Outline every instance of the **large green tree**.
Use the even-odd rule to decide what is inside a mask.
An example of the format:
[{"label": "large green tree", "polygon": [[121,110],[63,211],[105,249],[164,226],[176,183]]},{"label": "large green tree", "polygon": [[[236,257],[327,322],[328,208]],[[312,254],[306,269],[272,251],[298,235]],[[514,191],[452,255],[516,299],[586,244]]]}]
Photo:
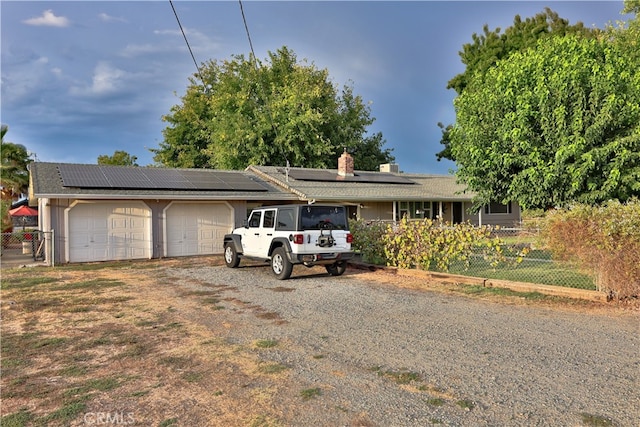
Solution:
[{"label": "large green tree", "polygon": [[458,166],[458,176],[478,194],[477,203],[516,201],[525,208],[544,208],[576,201],[592,204],[614,198],[623,201],[640,194],[640,55],[637,19],[632,21],[627,26],[611,27],[598,38],[588,38],[578,35],[548,38],[538,42],[534,49],[514,53],[483,73],[475,75],[455,101],[456,123],[450,135],[451,150]]},{"label": "large green tree", "polygon": [[112,156],[106,155],[99,155],[97,159],[97,165],[106,165],[129,166],[138,166],[137,161],[137,157],[128,153],[128,152],[120,150],[116,150]]},{"label": "large green tree", "polygon": [[379,164],[393,161],[392,150],[383,148],[385,141],[380,133],[368,134],[367,129],[374,121],[369,106],[346,85],[340,91],[330,82],[328,71],[297,60],[296,55],[285,46],[275,52],[269,52],[266,61],[254,61],[239,54],[223,62],[211,61],[204,64],[197,75],[193,77],[180,105],[175,105],[163,119],[170,125],[163,130],[164,140],[157,149],[152,149],[155,162],[170,167],[242,169],[250,165],[285,165],[287,161],[293,166],[319,168],[335,167],[339,156],[345,148],[353,154],[356,169],[375,170]]},{"label": "large green tree", "polygon": [[[601,30],[587,28],[580,22],[574,25],[570,25],[568,20],[562,18],[555,12],[546,7],[543,12],[524,20],[518,15],[514,18],[513,25],[508,27],[503,34],[501,28],[490,30],[488,25],[484,25],[482,34],[473,33],[471,43],[464,44],[459,54],[461,61],[465,66],[465,70],[451,79],[446,88],[455,90],[459,96],[463,93],[471,81],[485,74],[501,60],[508,58],[513,53],[525,51],[536,46],[539,40],[571,34],[576,34],[589,38],[595,38]],[[442,131],[442,138],[440,142],[444,147],[442,151],[436,154],[438,160],[444,158],[456,161],[449,147],[449,135],[452,125],[445,126],[438,124]]]}]

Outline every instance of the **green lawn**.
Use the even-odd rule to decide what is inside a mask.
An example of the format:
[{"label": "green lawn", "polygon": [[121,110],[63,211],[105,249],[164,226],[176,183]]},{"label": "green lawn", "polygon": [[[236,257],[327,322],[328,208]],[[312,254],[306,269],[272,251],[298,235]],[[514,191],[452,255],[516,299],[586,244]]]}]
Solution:
[{"label": "green lawn", "polygon": [[[471,259],[468,268],[463,261],[454,262],[450,267],[449,273],[476,277],[524,282],[560,286],[591,290],[597,290],[593,279],[586,275],[579,272],[566,263],[552,261],[550,255],[543,251],[533,251],[519,263],[514,262],[502,263],[495,267],[492,266],[480,256]],[[532,259],[532,255],[537,256]]]}]

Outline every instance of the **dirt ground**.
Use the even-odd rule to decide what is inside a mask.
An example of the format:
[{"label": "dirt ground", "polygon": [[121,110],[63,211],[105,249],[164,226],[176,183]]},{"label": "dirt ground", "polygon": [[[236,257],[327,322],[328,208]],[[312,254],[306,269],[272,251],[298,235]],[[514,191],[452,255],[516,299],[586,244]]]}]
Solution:
[{"label": "dirt ground", "polygon": [[[1,425],[96,425],[116,421],[120,424],[166,426],[227,426],[234,425],[267,426],[287,425],[287,420],[305,409],[305,398],[285,391],[296,387],[285,370],[261,361],[257,354],[268,342],[241,345],[229,340],[229,331],[234,328],[233,317],[220,308],[220,292],[227,284],[204,284],[206,290],[190,291],[174,285],[163,272],[163,268],[223,265],[220,257],[36,268],[2,269],[2,379]],[[637,307],[553,299],[531,302],[521,297],[484,294],[474,298],[498,298],[506,304],[551,304],[559,309],[621,313]],[[425,283],[381,271],[348,270],[347,274],[358,274],[360,279],[415,289],[427,287]],[[464,293],[453,285],[427,284],[430,291]],[[276,320],[277,315],[252,305],[255,315]],[[205,324],[195,319],[203,314],[209,319]],[[242,301],[225,302],[242,305]]]}]

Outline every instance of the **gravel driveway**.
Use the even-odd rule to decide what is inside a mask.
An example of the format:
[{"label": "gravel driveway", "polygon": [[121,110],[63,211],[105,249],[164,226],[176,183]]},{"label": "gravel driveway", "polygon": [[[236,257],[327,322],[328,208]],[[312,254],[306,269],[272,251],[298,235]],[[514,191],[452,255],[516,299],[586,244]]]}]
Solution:
[{"label": "gravel driveway", "polygon": [[276,281],[266,266],[240,268],[210,267],[168,269],[166,273],[186,287],[197,288],[205,284],[218,286],[227,317],[234,323],[227,339],[242,344],[269,339],[279,341],[275,347],[256,350],[263,360],[288,366],[289,377],[299,388],[291,393],[306,391],[309,398],[303,409],[286,414],[292,426],[415,426],[438,425],[463,426],[556,426],[602,425],[640,426],[640,321],[637,313],[607,315],[603,313],[500,303],[428,291],[399,288],[371,279],[373,273],[361,273],[350,270],[343,276],[335,278],[323,274],[324,269],[296,267],[291,280]]}]

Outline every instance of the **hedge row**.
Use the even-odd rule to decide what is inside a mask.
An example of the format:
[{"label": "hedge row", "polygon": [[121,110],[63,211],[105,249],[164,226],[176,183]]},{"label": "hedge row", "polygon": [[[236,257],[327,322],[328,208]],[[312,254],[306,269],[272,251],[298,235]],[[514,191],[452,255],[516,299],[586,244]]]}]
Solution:
[{"label": "hedge row", "polygon": [[[593,277],[598,289],[617,299],[630,298],[640,298],[640,200],[632,199],[624,204],[612,201],[600,206],[575,205],[567,209],[560,209],[547,212],[538,223],[541,228],[541,242],[553,255],[554,259],[574,262],[581,271]],[[468,223],[452,225],[445,222],[428,220],[409,221],[405,218],[395,225],[378,222],[352,221],[350,225],[354,238],[354,249],[360,252],[366,262],[403,268],[415,268],[448,271],[450,266],[461,261],[468,267],[471,257],[480,255],[493,266],[503,263],[520,262],[530,249],[509,249],[500,238],[493,237],[495,229],[488,227],[475,227]]]},{"label": "hedge row", "polygon": [[553,253],[555,258],[576,262],[581,270],[593,277],[599,290],[609,293],[613,297],[618,299],[636,297],[640,297],[640,200],[632,199],[624,204],[613,200],[601,206],[576,205],[566,209],[548,212],[543,222],[542,236],[547,246]]},{"label": "hedge row", "polygon": [[[498,238],[492,235],[493,227],[475,227],[468,223],[452,225],[445,222],[428,219],[417,221],[410,221],[405,218],[394,225],[377,222],[351,221],[350,226],[354,237],[354,249],[362,254],[365,261],[376,264],[393,266],[401,268],[417,268],[426,270],[433,269],[447,272],[451,265],[461,261],[468,266],[472,256],[481,256],[492,265],[507,261],[504,251],[504,243]],[[516,255],[515,262],[519,262],[529,249],[525,249]]]}]

